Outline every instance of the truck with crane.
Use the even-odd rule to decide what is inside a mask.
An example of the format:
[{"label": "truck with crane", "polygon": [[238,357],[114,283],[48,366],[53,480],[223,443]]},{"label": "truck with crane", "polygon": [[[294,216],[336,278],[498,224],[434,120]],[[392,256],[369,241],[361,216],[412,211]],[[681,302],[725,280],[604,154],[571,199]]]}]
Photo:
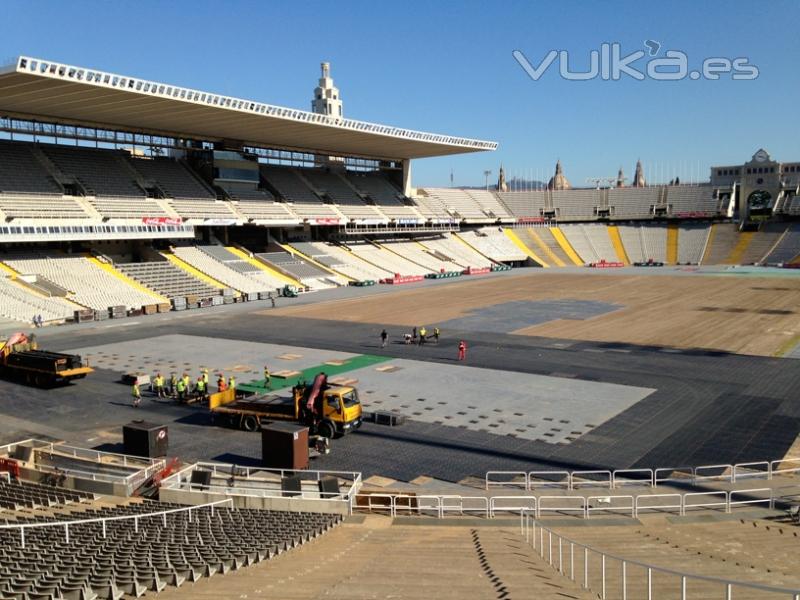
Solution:
[{"label": "truck with crane", "polygon": [[359,428],[362,422],[362,408],[356,387],[329,385],[326,373],[318,373],[310,386],[302,380],[294,386],[290,397],[273,394],[249,394],[230,389],[210,395],[209,406],[213,421],[249,431],[258,431],[263,424],[274,421],[292,421],[309,427],[310,434],[329,439],[349,433]]}]

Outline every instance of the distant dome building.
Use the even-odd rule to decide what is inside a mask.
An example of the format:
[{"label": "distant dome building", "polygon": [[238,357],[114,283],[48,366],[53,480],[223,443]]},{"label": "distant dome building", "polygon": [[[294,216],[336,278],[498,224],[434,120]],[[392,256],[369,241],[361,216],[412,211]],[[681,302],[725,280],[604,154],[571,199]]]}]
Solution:
[{"label": "distant dome building", "polygon": [[566,190],[571,189],[571,185],[564,175],[560,161],[558,159],[556,166],[555,174],[549,181],[547,187],[548,190]]}]

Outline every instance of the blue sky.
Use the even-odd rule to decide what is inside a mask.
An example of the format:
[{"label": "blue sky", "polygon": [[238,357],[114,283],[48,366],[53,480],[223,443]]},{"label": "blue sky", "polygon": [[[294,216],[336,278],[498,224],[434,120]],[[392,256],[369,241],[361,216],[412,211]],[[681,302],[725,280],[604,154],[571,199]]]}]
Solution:
[{"label": "blue sky", "polygon": [[[494,179],[501,161],[511,176],[547,178],[559,157],[573,185],[585,185],[588,178],[614,176],[621,165],[630,177],[637,158],[641,158],[651,178],[706,179],[711,164],[742,164],[762,145],[778,160],[799,160],[800,40],[800,2],[549,2],[360,2],[215,2],[203,0],[163,2],[48,2],[3,0],[0,9],[6,26],[0,46],[0,59],[25,54],[308,110],[322,59],[330,62],[348,117],[410,128],[498,141],[497,152],[420,160],[412,167],[415,185],[449,185],[451,169],[457,185],[482,185],[484,169],[492,169]],[[757,80],[679,81],[565,81],[559,77],[556,63],[537,82],[530,79],[511,55],[519,49],[536,65],[552,50],[567,50],[575,70],[586,69],[590,52],[605,42],[620,42],[623,56],[640,49],[648,38],[661,43],[660,57],[669,49],[686,52],[691,71],[707,57],[746,58],[760,70]]]}]

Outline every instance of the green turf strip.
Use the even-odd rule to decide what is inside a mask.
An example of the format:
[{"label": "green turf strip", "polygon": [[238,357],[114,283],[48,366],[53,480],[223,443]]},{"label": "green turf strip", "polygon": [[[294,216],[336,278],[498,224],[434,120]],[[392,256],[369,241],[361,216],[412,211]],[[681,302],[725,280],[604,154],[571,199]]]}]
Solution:
[{"label": "green turf strip", "polygon": [[301,381],[312,383],[315,376],[321,372],[325,372],[329,377],[392,360],[390,357],[371,355],[359,355],[345,360],[342,365],[333,365],[323,364],[303,369],[299,375],[287,378],[272,376],[271,387],[267,389],[264,378],[237,385],[237,390],[255,393],[261,393],[289,388],[294,386]]}]

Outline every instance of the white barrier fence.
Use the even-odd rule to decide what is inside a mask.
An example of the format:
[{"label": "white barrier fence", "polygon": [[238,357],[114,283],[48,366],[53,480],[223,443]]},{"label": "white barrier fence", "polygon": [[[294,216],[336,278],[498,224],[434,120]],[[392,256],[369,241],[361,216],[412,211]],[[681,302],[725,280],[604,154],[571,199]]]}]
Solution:
[{"label": "white barrier fence", "polygon": [[380,513],[393,517],[407,515],[422,515],[443,518],[448,515],[474,515],[492,519],[500,513],[518,514],[522,510],[527,511],[536,518],[555,514],[572,515],[585,519],[597,514],[610,514],[635,518],[644,513],[655,512],[674,514],[684,516],[689,512],[707,510],[728,513],[737,508],[760,505],[774,510],[776,501],[798,496],[797,492],[787,496],[780,493],[781,488],[759,488],[742,490],[659,494],[625,495],[582,495],[503,496],[412,495],[380,493],[376,494],[355,494],[353,510]]},{"label": "white barrier fence", "polygon": [[167,524],[167,515],[177,513],[188,512],[188,518],[191,523],[193,514],[204,508],[210,508],[213,518],[215,507],[221,504],[230,504],[231,508],[233,504],[232,498],[204,504],[148,513],[65,521],[40,522],[0,525],[0,530],[19,530],[21,538],[20,545],[25,549],[25,533],[28,529],[51,528],[63,528],[66,542],[70,543],[70,528],[91,523],[102,523],[102,537],[106,538],[107,528],[107,523],[118,521],[132,520],[134,524],[134,531],[139,532],[139,521],[147,519],[160,517],[165,528]]},{"label": "white barrier fence", "polygon": [[[690,600],[696,598],[718,597],[727,600],[735,598],[751,598],[757,590],[760,598],[767,593],[770,597],[800,600],[800,589],[785,588],[716,577],[692,574],[610,554],[567,538],[538,523],[529,511],[521,510],[520,515],[520,532],[530,546],[557,572],[586,589],[594,592],[603,600],[610,597],[628,599],[628,589],[641,589],[647,600],[666,597],[665,591],[676,592],[679,600]],[[658,575],[657,589],[654,589],[654,577]]]},{"label": "white barrier fence", "polygon": [[670,482],[693,483],[708,481],[719,481],[733,483],[749,479],[762,479],[771,480],[777,476],[793,476],[800,473],[800,458],[788,458],[782,460],[750,462],[735,464],[706,465],[694,467],[667,467],[652,469],[635,468],[614,470],[542,471],[488,471],[485,476],[485,489],[504,487],[518,488],[530,491],[538,489],[554,488],[570,490],[592,487],[614,489],[627,485],[654,487]]}]

